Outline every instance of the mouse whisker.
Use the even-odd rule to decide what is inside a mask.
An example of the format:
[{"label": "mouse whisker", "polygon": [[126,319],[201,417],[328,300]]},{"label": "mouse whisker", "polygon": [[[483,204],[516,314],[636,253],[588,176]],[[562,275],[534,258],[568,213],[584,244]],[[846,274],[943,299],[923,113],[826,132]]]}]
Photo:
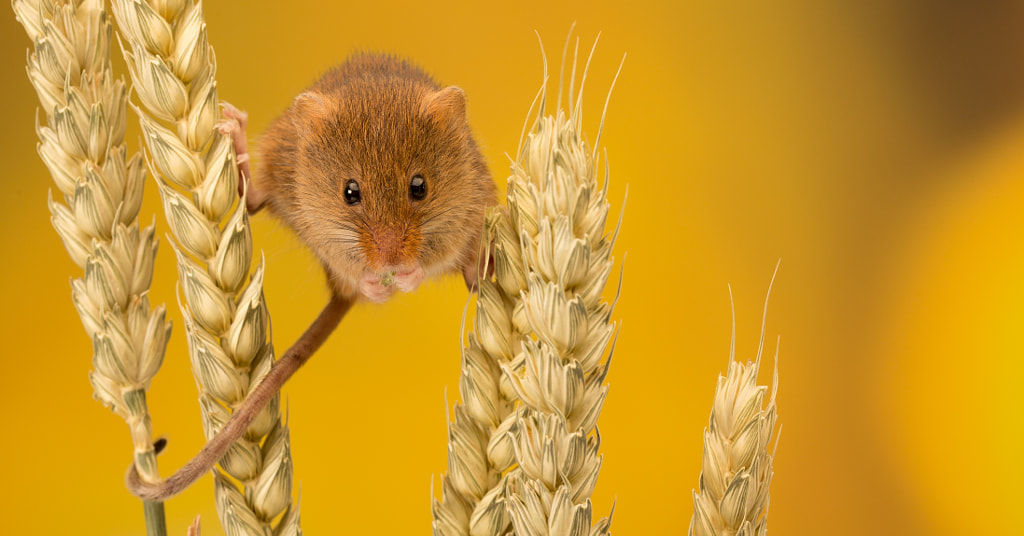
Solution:
[{"label": "mouse whisker", "polygon": [[322,236],[334,236],[357,237],[361,234],[360,230],[356,228],[346,227],[337,227],[324,230],[319,233]]},{"label": "mouse whisker", "polygon": [[414,228],[421,228],[426,224],[437,218],[455,210],[457,210],[462,207],[450,207],[444,210],[430,215],[419,222]]},{"label": "mouse whisker", "polygon": [[356,230],[356,226],[352,224],[352,222],[329,216],[326,219],[327,222],[344,229],[352,230]]}]

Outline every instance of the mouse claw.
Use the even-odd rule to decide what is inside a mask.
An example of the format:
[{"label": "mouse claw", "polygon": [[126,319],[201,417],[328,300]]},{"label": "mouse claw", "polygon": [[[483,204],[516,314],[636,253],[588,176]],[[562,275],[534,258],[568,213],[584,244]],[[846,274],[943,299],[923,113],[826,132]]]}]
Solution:
[{"label": "mouse claw", "polygon": [[222,114],[225,119],[237,121],[243,132],[247,129],[248,114],[229,103],[225,101],[221,101]]}]

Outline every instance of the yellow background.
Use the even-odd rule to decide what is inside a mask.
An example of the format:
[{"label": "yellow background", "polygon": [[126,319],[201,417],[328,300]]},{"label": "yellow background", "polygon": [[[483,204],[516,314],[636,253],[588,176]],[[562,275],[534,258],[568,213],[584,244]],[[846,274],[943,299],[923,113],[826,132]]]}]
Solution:
[{"label": "yellow background", "polygon": [[[319,73],[355,49],[387,50],[416,60],[444,82],[461,85],[469,96],[470,118],[497,180],[503,184],[524,116],[541,78],[535,30],[542,36],[554,67],[567,29],[575,19],[584,49],[602,31],[588,86],[588,124],[592,134],[605,93],[622,53],[629,54],[609,110],[604,140],[611,164],[614,213],[629,183],[629,198],[616,258],[628,253],[618,317],[623,323],[601,424],[604,463],[594,499],[596,514],[606,514],[616,499],[615,534],[684,534],[715,380],[726,365],[731,318],[727,283],[735,294],[739,358],[754,357],[763,301],[775,261],[783,258],[768,312],[768,340],[781,335],[779,420],[782,425],[768,526],[773,534],[979,534],[1018,531],[1023,478],[1021,385],[1024,342],[1024,10],[1019,4],[956,8],[925,1],[833,3],[812,1],[758,2],[425,2],[397,4],[381,0],[338,7],[324,2],[207,2],[206,13],[218,61],[220,96],[249,111],[255,134]],[[0,198],[0,336],[5,348],[0,377],[0,517],[8,534],[141,534],[141,507],[120,484],[132,451],[125,425],[89,397],[90,347],[69,300],[68,277],[78,274],[50,226],[45,201],[50,181],[34,150],[35,96],[24,74],[25,36],[9,11],[0,20],[3,192]],[[297,487],[301,488],[303,525],[308,534],[428,534],[431,481],[446,471],[444,397],[457,398],[458,328],[466,292],[454,277],[379,306],[360,306],[286,390]],[[149,397],[156,433],[171,439],[160,466],[166,474],[202,445],[198,406],[174,294],[174,256],[162,241],[152,301],[167,303],[175,322],[173,341]],[[326,299],[320,270],[289,233],[263,214],[255,219],[255,243],[269,261],[266,288],[279,351],[293,341]],[[210,478],[167,505],[170,533],[180,535],[193,515],[202,514],[206,533],[218,534]],[[142,219],[156,217],[159,237],[168,233],[150,181]]]}]

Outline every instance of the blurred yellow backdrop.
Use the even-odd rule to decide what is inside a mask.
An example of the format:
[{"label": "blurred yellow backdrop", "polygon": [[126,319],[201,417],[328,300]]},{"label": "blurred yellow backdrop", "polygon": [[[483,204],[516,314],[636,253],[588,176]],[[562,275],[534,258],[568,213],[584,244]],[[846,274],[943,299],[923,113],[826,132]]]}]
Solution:
[{"label": "blurred yellow backdrop", "polygon": [[[921,1],[856,3],[786,2],[491,2],[397,3],[384,0],[346,5],[301,1],[207,2],[206,13],[218,61],[220,97],[248,110],[255,134],[319,73],[357,49],[390,51],[412,59],[469,94],[471,122],[501,185],[542,70],[534,30],[544,39],[552,65],[573,20],[585,46],[603,31],[588,84],[591,134],[607,87],[623,53],[629,54],[611,104],[603,139],[611,164],[613,205],[630,190],[617,257],[629,252],[618,315],[623,322],[601,424],[604,461],[594,501],[601,516],[615,503],[615,534],[685,534],[700,467],[701,440],[717,375],[726,365],[731,317],[727,284],[734,288],[739,358],[754,357],[762,304],[775,261],[783,259],[768,311],[768,338],[781,335],[779,419],[783,426],[771,491],[770,531],[777,534],[969,534],[1015,532],[1017,507],[1024,498],[1020,384],[1024,371],[1024,35],[1020,3],[965,7]],[[0,511],[10,534],[143,534],[141,506],[121,486],[131,449],[125,425],[89,397],[90,347],[71,305],[68,278],[78,274],[50,226],[45,202],[50,180],[34,151],[35,96],[23,72],[26,38],[10,12],[0,19],[0,86],[6,111],[0,142],[6,177],[0,208],[2,371]],[[381,306],[360,306],[285,390],[304,529],[310,534],[428,534],[431,485],[446,468],[444,396],[457,397],[458,329],[466,292],[450,278]],[[199,413],[174,292],[176,272],[166,240],[159,254],[152,302],[166,302],[176,323],[173,341],[150,395],[155,432],[171,439],[160,466],[165,473],[181,465],[202,443]],[[263,214],[255,219],[255,243],[269,261],[266,289],[279,351],[296,338],[327,297],[319,269],[290,234]],[[219,534],[209,478],[166,506],[171,535],[201,513],[206,533]],[[142,218],[155,217],[160,237],[167,229],[150,182]]]}]

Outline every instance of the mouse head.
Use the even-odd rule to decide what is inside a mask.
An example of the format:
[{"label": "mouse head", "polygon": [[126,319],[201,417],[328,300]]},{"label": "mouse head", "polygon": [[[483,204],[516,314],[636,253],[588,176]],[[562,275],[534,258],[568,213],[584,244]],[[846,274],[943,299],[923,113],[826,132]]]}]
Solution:
[{"label": "mouse head", "polygon": [[296,99],[297,162],[295,194],[306,221],[302,227],[317,238],[309,240],[332,276],[339,278],[343,287],[354,288],[373,301],[384,301],[396,288],[412,291],[424,277],[459,269],[471,261],[482,226],[484,208],[493,202],[495,188],[466,123],[466,103],[463,91],[456,87],[441,88],[397,78],[359,79],[330,93],[310,91]]}]

